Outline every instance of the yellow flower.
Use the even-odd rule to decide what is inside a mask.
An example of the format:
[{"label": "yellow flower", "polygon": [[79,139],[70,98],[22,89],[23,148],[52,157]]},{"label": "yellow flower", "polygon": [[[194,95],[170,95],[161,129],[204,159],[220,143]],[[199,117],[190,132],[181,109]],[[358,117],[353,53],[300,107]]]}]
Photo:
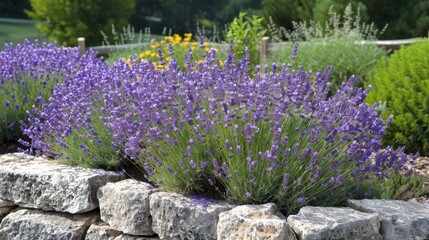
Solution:
[{"label": "yellow flower", "polygon": [[124,62],[130,67],[128,68],[132,68],[131,59],[129,58],[123,58]]},{"label": "yellow flower", "polygon": [[218,64],[222,67],[224,67],[224,62],[220,60],[219,59]]},{"label": "yellow flower", "polygon": [[164,39],[169,42],[173,42],[173,40],[174,40],[172,36],[165,36]]},{"label": "yellow flower", "polygon": [[173,34],[175,35],[173,36],[175,41],[180,42],[182,39],[183,38],[179,35],[177,34]]},{"label": "yellow flower", "polygon": [[184,40],[186,42],[190,42],[192,38],[192,33],[185,33],[184,36],[185,37]]},{"label": "yellow flower", "polygon": [[159,47],[159,43],[156,42],[152,44],[149,46],[154,49]]}]

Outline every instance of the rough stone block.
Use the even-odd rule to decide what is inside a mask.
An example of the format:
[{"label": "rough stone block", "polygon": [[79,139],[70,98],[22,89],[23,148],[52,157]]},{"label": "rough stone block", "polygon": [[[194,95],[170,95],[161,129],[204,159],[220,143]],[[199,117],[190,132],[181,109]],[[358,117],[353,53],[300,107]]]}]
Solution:
[{"label": "rough stone block", "polygon": [[102,222],[99,222],[92,224],[87,231],[85,238],[85,240],[116,240],[114,239],[119,236],[123,233],[121,232],[113,229],[107,224]]},{"label": "rough stone block", "polygon": [[149,203],[149,196],[155,192],[160,191],[149,184],[131,179],[127,179],[122,181],[114,183],[109,183],[99,189],[97,194],[99,199],[101,219],[108,224],[114,229],[128,234],[137,235],[152,235],[152,218],[150,214]]},{"label": "rough stone block", "polygon": [[22,207],[34,208],[46,210],[53,210],[61,212],[78,213],[88,212],[98,207],[98,200],[96,194],[99,187],[104,185],[108,182],[118,181],[124,178],[124,173],[119,173],[106,171],[99,169],[87,169],[80,167],[74,167],[61,164],[57,162],[20,153],[13,153],[0,156],[0,198],[11,201]]},{"label": "rough stone block", "polygon": [[224,240],[247,239],[270,240],[283,240],[285,239],[292,240],[296,239],[296,236],[287,223],[286,219],[277,209],[276,205],[272,203],[261,205],[244,205],[236,207],[226,212],[220,213],[217,228],[217,240]]},{"label": "rough stone block", "polygon": [[381,219],[381,227],[380,231],[384,239],[400,240],[405,239],[429,239],[429,205],[415,202],[408,202],[396,200],[387,200],[366,199],[362,200],[348,200],[347,204],[352,208],[362,212],[377,213]]},{"label": "rough stone block", "polygon": [[218,219],[220,213],[229,210],[235,206],[225,202],[197,197],[186,197],[182,195],[174,193],[159,192],[151,194],[150,198],[150,210],[153,221],[152,228],[154,232],[158,234],[161,239],[203,239],[207,240],[212,239],[216,239],[216,232]]},{"label": "rough stone block", "polygon": [[364,213],[348,208],[320,207],[302,207],[297,215],[292,215],[287,218],[288,223],[295,232],[300,240],[348,239],[349,240],[360,240],[369,239],[374,240],[383,239],[379,232],[380,224],[378,215],[374,213]]},{"label": "rough stone block", "polygon": [[151,237],[153,236],[148,237],[146,236],[137,236],[125,234],[119,231],[117,231],[113,229],[107,224],[103,222],[98,222],[93,224],[92,224],[88,230],[86,236],[85,235],[85,240],[155,240],[160,239],[156,236]]},{"label": "rough stone block", "polygon": [[17,209],[5,217],[0,224],[0,239],[5,240],[28,240],[33,239],[56,240],[60,239],[63,240],[78,240],[83,239],[89,226],[100,219],[97,212],[73,215],[68,213],[46,212],[41,210],[23,209]]}]

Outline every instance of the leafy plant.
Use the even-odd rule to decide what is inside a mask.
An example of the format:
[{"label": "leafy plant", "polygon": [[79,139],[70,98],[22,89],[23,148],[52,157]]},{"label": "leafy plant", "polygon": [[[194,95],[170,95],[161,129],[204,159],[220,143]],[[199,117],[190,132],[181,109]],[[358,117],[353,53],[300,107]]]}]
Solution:
[{"label": "leafy plant", "polygon": [[141,29],[137,35],[136,32],[134,28],[130,25],[127,26],[122,28],[122,32],[118,32],[115,27],[115,25],[112,25],[111,32],[111,38],[113,38],[109,40],[109,34],[105,33],[104,31],[100,31],[102,36],[103,36],[103,40],[102,45],[123,45],[133,43],[138,43],[149,42],[151,39],[151,35],[150,28],[145,28],[145,30],[144,35],[142,30]]},{"label": "leafy plant", "polygon": [[[330,10],[329,13],[330,18],[325,23],[324,27],[316,21],[294,23],[294,31],[289,31],[276,27],[273,23],[269,24],[270,32],[274,40],[279,40],[285,38],[291,41],[296,41],[301,45],[300,52],[292,61],[293,64],[299,66],[303,65],[311,69],[320,69],[326,66],[335,66],[330,78],[331,86],[330,94],[334,94],[340,88],[342,83],[347,81],[350,76],[355,73],[359,73],[360,81],[356,83],[356,86],[362,86],[369,76],[379,60],[387,57],[387,52],[383,49],[379,48],[375,45],[369,43],[365,44],[359,43],[359,41],[366,40],[373,40],[384,31],[377,30],[372,24],[361,24],[359,12],[355,15],[350,4],[345,9],[343,14],[338,14]],[[290,45],[282,45],[272,53],[266,61],[266,63],[281,62],[288,60],[293,47],[291,43]]]},{"label": "leafy plant", "polygon": [[257,50],[257,46],[262,38],[265,34],[267,30],[262,26],[264,18],[256,16],[254,16],[251,18],[246,16],[246,13],[240,13],[238,17],[234,18],[234,19],[230,24],[228,28],[227,37],[228,42],[229,41],[233,40],[236,57],[240,59],[245,56],[245,48],[247,47],[251,55],[251,59],[250,63],[254,68],[259,61],[259,53]]},{"label": "leafy plant", "polygon": [[333,41],[337,40],[348,41],[375,40],[381,35],[383,34],[387,27],[387,25],[381,30],[375,27],[374,23],[369,24],[361,21],[361,17],[359,7],[355,13],[351,4],[348,4],[342,13],[342,14],[336,12],[332,6],[327,13],[328,19],[324,22],[320,22],[316,19],[306,21],[292,22],[292,29],[290,30],[283,27],[280,27],[270,18],[268,27],[270,34],[273,39],[285,39],[292,42],[299,41]]},{"label": "leafy plant", "polygon": [[[359,73],[359,80],[356,84],[356,86],[363,86],[363,83],[367,81],[379,60],[387,58],[387,52],[383,49],[371,44],[364,44],[360,45],[350,41],[338,40],[334,41],[323,41],[319,42],[315,41],[307,42],[300,42],[300,46],[299,54],[293,59],[290,61],[297,66],[305,66],[311,69],[318,69],[323,68],[326,66],[335,66],[331,74],[330,81],[331,85],[330,92],[331,95],[341,88],[342,82],[347,82],[348,78],[355,73]],[[284,45],[279,49],[273,52],[266,61],[269,65],[274,62],[280,62],[289,60],[289,55],[293,48],[292,44]]]},{"label": "leafy plant", "polygon": [[389,59],[382,61],[378,64],[374,73],[371,77],[368,83],[372,85],[373,89],[369,95],[367,101],[371,103],[382,101],[385,107],[381,117],[386,118],[392,114],[394,117],[391,125],[383,139],[383,143],[386,145],[396,146],[405,145],[408,151],[419,151],[422,155],[429,156],[429,104],[428,100],[429,90],[429,58],[426,53],[429,51],[429,41],[425,39],[394,52]]}]

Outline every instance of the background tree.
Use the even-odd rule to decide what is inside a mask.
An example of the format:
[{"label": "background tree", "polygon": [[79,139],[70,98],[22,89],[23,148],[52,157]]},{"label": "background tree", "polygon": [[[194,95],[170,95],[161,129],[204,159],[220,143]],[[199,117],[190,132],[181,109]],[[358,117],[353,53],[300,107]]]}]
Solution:
[{"label": "background tree", "polygon": [[43,22],[35,25],[53,40],[57,40],[59,44],[66,45],[77,45],[77,37],[82,36],[86,38],[88,45],[100,45],[102,41],[101,31],[110,32],[113,24],[119,28],[128,24],[128,19],[134,11],[135,5],[135,0],[123,0],[119,1],[113,0],[86,0],[82,1],[72,0],[30,0],[32,10],[25,11],[32,19]]},{"label": "background tree", "polygon": [[262,0],[261,3],[262,3],[263,13],[267,20],[270,16],[276,24],[283,27],[287,29],[292,29],[292,21],[305,21],[313,19],[313,7],[315,4],[316,0]]},{"label": "background tree", "polygon": [[261,0],[228,0],[221,8],[220,7],[216,13],[215,11],[215,17],[218,23],[221,24],[226,24],[232,22],[234,18],[238,16],[240,12],[244,12],[247,13],[247,16],[251,17],[254,15],[262,16],[263,14],[262,9],[262,5]]},{"label": "background tree", "polygon": [[360,0],[366,5],[370,21],[373,21],[379,28],[385,26],[383,25],[388,24],[386,32],[380,37],[384,39],[397,39],[417,37],[423,37],[427,36],[429,28],[429,0]]},{"label": "background tree", "polygon": [[313,20],[323,24],[330,18],[329,14],[330,9],[336,13],[343,13],[347,6],[350,4],[354,12],[357,12],[358,8],[361,19],[361,22],[368,22],[368,18],[367,9],[366,5],[360,1],[334,0],[319,0],[315,2],[313,9]]},{"label": "background tree", "polygon": [[131,16],[130,21],[130,25],[134,27],[135,29],[142,30],[146,28],[150,28],[151,33],[161,34],[165,26],[166,27],[170,27],[163,23],[164,18],[167,17],[164,13],[163,9],[159,0],[136,0],[135,12]]},{"label": "background tree", "polygon": [[174,32],[179,34],[195,32],[197,20],[203,18],[210,19],[210,14],[216,10],[224,1],[208,0],[159,0],[160,5],[162,9],[162,21],[167,28],[172,28]]},{"label": "background tree", "polygon": [[1,0],[0,3],[0,17],[5,18],[21,18],[19,19],[27,18],[26,14],[24,13],[24,9],[28,9],[30,6],[29,0]]}]

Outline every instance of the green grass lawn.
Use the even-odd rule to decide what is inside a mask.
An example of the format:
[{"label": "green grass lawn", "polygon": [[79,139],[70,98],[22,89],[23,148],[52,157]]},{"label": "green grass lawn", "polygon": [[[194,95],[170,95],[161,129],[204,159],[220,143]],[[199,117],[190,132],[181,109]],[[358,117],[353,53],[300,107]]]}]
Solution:
[{"label": "green grass lawn", "polygon": [[4,44],[12,42],[13,44],[21,43],[27,38],[31,40],[38,39],[42,42],[45,41],[49,41],[48,37],[35,27],[35,22],[30,20],[14,19],[4,18],[0,18],[0,49],[3,49]]}]

